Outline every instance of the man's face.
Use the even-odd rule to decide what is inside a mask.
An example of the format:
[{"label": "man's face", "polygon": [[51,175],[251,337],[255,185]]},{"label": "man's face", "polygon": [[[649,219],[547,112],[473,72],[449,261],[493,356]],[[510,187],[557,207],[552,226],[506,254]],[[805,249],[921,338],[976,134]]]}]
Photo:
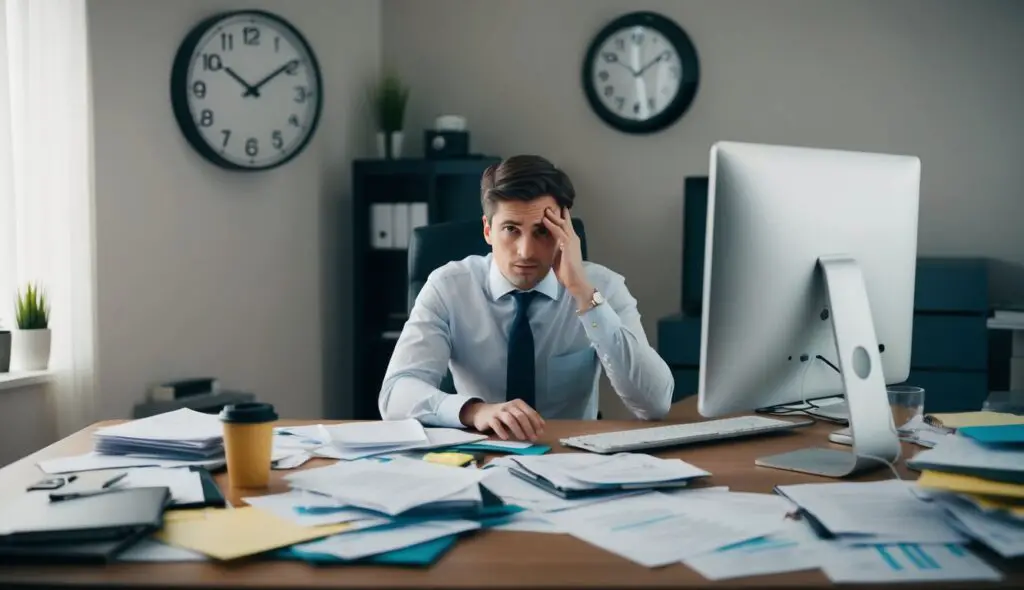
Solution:
[{"label": "man's face", "polygon": [[514,200],[498,202],[493,216],[489,223],[485,215],[483,219],[485,240],[492,246],[493,260],[505,278],[520,290],[529,290],[541,281],[551,269],[557,251],[554,238],[543,223],[545,209],[560,211],[557,203],[552,196],[543,196],[527,202]]}]

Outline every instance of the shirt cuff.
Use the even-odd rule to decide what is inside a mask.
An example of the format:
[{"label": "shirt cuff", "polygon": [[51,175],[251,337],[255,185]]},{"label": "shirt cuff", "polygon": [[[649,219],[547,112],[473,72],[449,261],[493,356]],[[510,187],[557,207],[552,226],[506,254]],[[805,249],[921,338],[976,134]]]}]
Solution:
[{"label": "shirt cuff", "polygon": [[439,405],[436,414],[439,426],[451,428],[467,428],[460,420],[460,416],[461,410],[466,403],[473,400],[483,401],[478,398],[472,396],[456,394],[447,394]]},{"label": "shirt cuff", "polygon": [[622,320],[607,302],[594,307],[578,316],[590,341],[600,349],[606,349],[612,346],[622,327]]}]

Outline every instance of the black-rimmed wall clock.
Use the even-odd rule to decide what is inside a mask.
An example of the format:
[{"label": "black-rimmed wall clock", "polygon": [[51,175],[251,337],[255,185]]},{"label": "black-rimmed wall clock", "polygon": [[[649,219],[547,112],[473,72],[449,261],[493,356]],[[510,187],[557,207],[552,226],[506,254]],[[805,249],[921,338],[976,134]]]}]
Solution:
[{"label": "black-rimmed wall clock", "polygon": [[320,118],[322,99],[321,73],[313,50],[299,31],[281,17],[258,9],[219,14],[204,20],[189,32],[178,49],[172,68],[170,93],[174,114],[186,139],[203,157],[222,168],[246,171],[264,170],[280,166],[298,155],[312,138]]},{"label": "black-rimmed wall clock", "polygon": [[619,17],[600,30],[590,44],[583,63],[582,83],[590,106],[601,119],[615,129],[628,133],[640,134],[658,131],[670,126],[686,112],[695,97],[700,77],[698,55],[689,37],[681,27],[668,18],[653,12],[634,12]]}]

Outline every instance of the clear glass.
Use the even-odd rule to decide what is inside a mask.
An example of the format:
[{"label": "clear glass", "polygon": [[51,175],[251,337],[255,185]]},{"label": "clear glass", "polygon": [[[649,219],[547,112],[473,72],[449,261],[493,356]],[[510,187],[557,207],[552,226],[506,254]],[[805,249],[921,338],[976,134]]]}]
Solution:
[{"label": "clear glass", "polygon": [[886,387],[893,416],[893,421],[897,429],[904,432],[913,430],[913,426],[906,428],[909,423],[922,420],[925,395],[925,391],[922,387],[898,385]]},{"label": "clear glass", "polygon": [[984,403],[982,410],[987,411],[1024,415],[1024,391],[996,391],[991,393]]}]

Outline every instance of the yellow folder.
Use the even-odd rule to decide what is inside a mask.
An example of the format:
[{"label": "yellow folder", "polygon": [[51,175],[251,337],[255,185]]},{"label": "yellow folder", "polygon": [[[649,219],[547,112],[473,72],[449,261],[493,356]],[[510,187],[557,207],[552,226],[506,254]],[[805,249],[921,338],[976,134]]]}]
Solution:
[{"label": "yellow folder", "polygon": [[199,552],[216,559],[227,560],[249,556],[336,534],[351,528],[351,524],[344,524],[313,527],[303,527],[264,510],[248,506],[239,508],[178,511],[168,511],[165,515],[163,527],[154,537],[167,544]]},{"label": "yellow folder", "polygon": [[1003,425],[1024,424],[1024,416],[1013,415],[1015,414],[984,411],[952,413],[934,413],[926,416],[926,422],[935,425],[954,429],[971,426],[992,426]]},{"label": "yellow folder", "polygon": [[1024,484],[1017,484],[993,481],[973,476],[952,473],[924,470],[917,481],[918,486],[926,488],[936,489],[965,494],[1024,500]]}]

